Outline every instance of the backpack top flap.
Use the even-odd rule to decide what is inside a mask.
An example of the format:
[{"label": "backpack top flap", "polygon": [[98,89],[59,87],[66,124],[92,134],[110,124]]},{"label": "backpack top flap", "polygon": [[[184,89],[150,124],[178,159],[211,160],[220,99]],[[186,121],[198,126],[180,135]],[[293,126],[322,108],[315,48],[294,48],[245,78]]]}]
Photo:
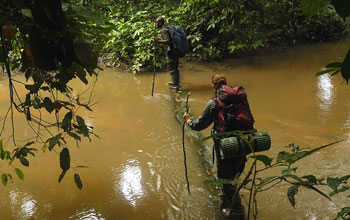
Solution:
[{"label": "backpack top flap", "polygon": [[217,92],[217,97],[223,102],[227,104],[235,104],[240,103],[248,98],[243,87],[241,86],[232,87],[227,85],[224,85],[220,87]]},{"label": "backpack top flap", "polygon": [[171,49],[174,50],[175,54],[180,58],[185,56],[185,55],[188,51],[188,44],[187,37],[185,33],[181,27],[172,25],[168,27],[169,32],[171,40],[170,46],[171,44]]}]

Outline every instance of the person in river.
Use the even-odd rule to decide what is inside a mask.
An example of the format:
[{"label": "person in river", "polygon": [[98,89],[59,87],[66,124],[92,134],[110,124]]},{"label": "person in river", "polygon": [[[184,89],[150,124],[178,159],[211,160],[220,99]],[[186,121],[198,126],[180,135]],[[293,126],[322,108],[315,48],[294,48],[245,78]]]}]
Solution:
[{"label": "person in river", "polygon": [[174,52],[174,50],[171,45],[171,40],[169,30],[165,25],[165,22],[163,17],[158,17],[155,22],[155,23],[157,29],[161,29],[162,39],[163,40],[157,39],[154,35],[154,42],[162,44],[167,45],[168,66],[172,80],[172,81],[167,83],[169,84],[171,89],[176,89],[176,91],[179,87],[180,76],[178,68],[179,64],[179,59]]},{"label": "person in river", "polygon": [[[200,116],[195,120],[191,120],[190,116],[186,113],[183,115],[183,119],[188,125],[192,129],[197,131],[202,130],[208,127],[213,123],[212,134],[217,134],[221,132],[226,132],[238,130],[249,130],[253,129],[254,120],[252,116],[244,88],[240,86],[232,87],[227,85],[226,78],[223,74],[214,74],[212,77],[211,82],[214,89],[214,97],[209,100]],[[220,153],[219,144],[220,136],[215,138],[213,138],[216,157],[217,163],[217,174],[220,179],[225,179],[232,180],[239,177],[245,167],[246,157],[244,156],[239,156],[229,159],[223,159]],[[245,219],[243,206],[238,192],[236,194],[237,186],[230,184],[223,184],[220,206],[223,216],[229,217],[231,219]],[[236,113],[234,119],[229,119],[223,109],[230,105],[235,109]]]}]

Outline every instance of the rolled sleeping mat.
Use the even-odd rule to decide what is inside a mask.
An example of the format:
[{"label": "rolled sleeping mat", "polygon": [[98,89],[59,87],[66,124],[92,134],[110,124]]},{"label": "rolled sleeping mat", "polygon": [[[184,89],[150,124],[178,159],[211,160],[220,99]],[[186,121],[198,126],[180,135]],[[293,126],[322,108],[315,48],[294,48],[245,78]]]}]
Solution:
[{"label": "rolled sleeping mat", "polygon": [[[222,160],[223,159],[227,159],[234,158],[238,156],[248,155],[248,154],[252,153],[252,151],[249,145],[239,136],[233,136],[235,137],[230,137],[221,139],[219,143],[219,147]],[[251,145],[254,151],[255,152],[259,152],[269,150],[271,146],[271,140],[269,134],[266,132],[258,132],[254,133],[245,135],[244,136],[248,141]]]}]

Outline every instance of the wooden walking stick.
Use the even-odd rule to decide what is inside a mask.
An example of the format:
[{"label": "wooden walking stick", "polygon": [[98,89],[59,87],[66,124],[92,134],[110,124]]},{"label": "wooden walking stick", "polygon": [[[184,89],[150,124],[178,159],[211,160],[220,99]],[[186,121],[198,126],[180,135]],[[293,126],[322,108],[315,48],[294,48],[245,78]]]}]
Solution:
[{"label": "wooden walking stick", "polygon": [[[188,193],[191,194],[190,191],[190,186],[188,177],[187,166],[186,154],[185,147],[185,126],[186,122],[183,122],[182,131],[182,143],[184,155],[185,174],[186,178],[187,184]],[[186,103],[186,113],[190,112],[189,111],[189,97],[191,92],[188,92]]]},{"label": "wooden walking stick", "polygon": [[152,91],[152,95],[153,97],[154,89],[155,79],[156,65],[156,43],[154,40],[154,65],[153,76]]}]

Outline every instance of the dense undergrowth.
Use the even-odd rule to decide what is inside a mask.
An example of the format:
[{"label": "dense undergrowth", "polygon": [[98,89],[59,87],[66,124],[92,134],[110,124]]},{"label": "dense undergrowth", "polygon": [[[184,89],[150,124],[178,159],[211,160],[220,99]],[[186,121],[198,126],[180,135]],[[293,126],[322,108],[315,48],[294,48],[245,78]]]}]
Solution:
[{"label": "dense undergrowth", "polygon": [[[193,60],[204,60],[219,59],[253,53],[261,48],[285,47],[300,43],[326,41],[340,38],[346,35],[348,31],[348,24],[336,12],[332,4],[326,1],[316,15],[309,17],[302,13],[300,0],[254,0],[250,1],[242,0],[233,1],[229,0],[197,0],[151,1],[139,0],[126,2],[106,0],[94,3],[90,6],[102,11],[108,21],[105,36],[106,40],[103,46],[103,57],[110,65],[117,65],[124,64],[134,73],[151,66],[154,58],[152,36],[160,33],[155,30],[154,23],[155,17],[164,16],[167,25],[174,24],[184,28],[188,36],[191,52],[186,58]],[[166,61],[165,49],[161,46],[157,51],[157,67],[162,67]]]}]

